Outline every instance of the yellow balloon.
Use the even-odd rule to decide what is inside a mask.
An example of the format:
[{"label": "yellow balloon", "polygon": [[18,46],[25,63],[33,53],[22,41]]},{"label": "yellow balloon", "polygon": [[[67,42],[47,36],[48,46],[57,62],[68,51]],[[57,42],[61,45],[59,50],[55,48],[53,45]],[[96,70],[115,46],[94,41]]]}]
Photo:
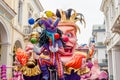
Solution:
[{"label": "yellow balloon", "polygon": [[53,15],[52,11],[46,11],[46,16],[48,17],[52,17]]}]

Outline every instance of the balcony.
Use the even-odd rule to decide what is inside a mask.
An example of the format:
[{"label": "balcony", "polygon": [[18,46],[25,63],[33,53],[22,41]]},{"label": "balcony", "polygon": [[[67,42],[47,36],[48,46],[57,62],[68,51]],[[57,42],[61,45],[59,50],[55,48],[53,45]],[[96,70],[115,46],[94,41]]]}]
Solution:
[{"label": "balcony", "polygon": [[16,14],[16,13],[4,0],[0,0],[0,15],[1,15],[7,19],[8,20],[10,20],[14,18]]},{"label": "balcony", "polygon": [[96,42],[95,45],[96,48],[106,48],[106,46],[102,43],[104,42]]},{"label": "balcony", "polygon": [[105,26],[103,25],[93,25],[92,34],[94,36],[96,36],[97,32],[105,32]]},{"label": "balcony", "polygon": [[24,26],[24,28],[23,32],[25,36],[24,35],[24,40],[28,40],[29,38],[29,36],[32,31],[32,30],[31,26]]},{"label": "balcony", "polygon": [[107,67],[109,65],[106,63],[99,63],[99,66],[102,67]]},{"label": "balcony", "polygon": [[119,33],[120,33],[120,5],[119,2],[115,9],[115,15],[113,19],[113,21],[111,27],[112,32]]},{"label": "balcony", "polygon": [[102,25],[94,25],[93,28],[93,32],[104,32],[105,31],[105,27]]},{"label": "balcony", "polygon": [[102,63],[108,63],[108,60],[106,59],[102,59]]},{"label": "balcony", "polygon": [[24,28],[23,32],[25,35],[29,35],[32,31],[32,30],[31,26],[24,26]]},{"label": "balcony", "polygon": [[108,60],[106,59],[102,59],[102,62],[100,63],[99,64],[101,70],[107,70],[108,68]]},{"label": "balcony", "polygon": [[116,20],[115,23],[114,23],[112,28],[111,29],[113,33],[117,33],[120,34],[120,15],[119,15]]}]

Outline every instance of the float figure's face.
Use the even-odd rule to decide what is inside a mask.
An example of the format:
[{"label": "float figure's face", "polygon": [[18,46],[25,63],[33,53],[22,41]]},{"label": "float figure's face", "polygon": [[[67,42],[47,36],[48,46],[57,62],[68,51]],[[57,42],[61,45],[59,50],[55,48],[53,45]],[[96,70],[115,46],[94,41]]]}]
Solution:
[{"label": "float figure's face", "polygon": [[[69,25],[69,26],[64,25],[66,26],[62,25],[63,26],[58,25],[58,27],[63,33],[63,38],[68,38],[66,42],[65,43],[66,48],[65,46],[64,50],[67,55],[72,55],[74,51],[76,46],[76,42],[77,40],[75,27]],[[63,39],[63,41],[64,41],[64,40]]]}]

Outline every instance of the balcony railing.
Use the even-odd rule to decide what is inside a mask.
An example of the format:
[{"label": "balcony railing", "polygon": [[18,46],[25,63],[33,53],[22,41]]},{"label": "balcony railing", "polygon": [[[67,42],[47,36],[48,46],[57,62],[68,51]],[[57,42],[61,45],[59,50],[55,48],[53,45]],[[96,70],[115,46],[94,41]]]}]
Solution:
[{"label": "balcony railing", "polygon": [[113,33],[119,33],[120,35],[120,13],[116,13],[116,17],[115,15],[113,23],[111,26],[111,29]]},{"label": "balcony railing", "polygon": [[105,31],[105,27],[102,25],[94,25],[93,28],[93,32],[101,32]]},{"label": "balcony railing", "polygon": [[0,13],[1,11],[3,16],[4,14],[6,18],[10,20],[14,18],[16,14],[16,13],[4,0],[0,0]]},{"label": "balcony railing", "polygon": [[29,35],[32,31],[32,30],[31,26],[24,26],[24,28],[23,32],[25,35]]},{"label": "balcony railing", "polygon": [[24,40],[28,40],[29,38],[29,36],[32,31],[32,30],[31,26],[24,26],[23,32],[25,36],[24,35]]},{"label": "balcony railing", "polygon": [[107,67],[108,65],[108,60],[106,59],[101,59],[102,61],[103,62],[99,63],[99,66],[102,67]]},{"label": "balcony railing", "polygon": [[109,61],[106,59],[102,59],[102,63],[107,63]]},{"label": "balcony railing", "polygon": [[114,24],[111,29],[113,33],[119,33],[120,35],[120,15],[119,15],[116,20]]},{"label": "balcony railing", "polygon": [[105,48],[106,46],[102,43],[104,42],[96,42],[95,44],[96,48]]}]

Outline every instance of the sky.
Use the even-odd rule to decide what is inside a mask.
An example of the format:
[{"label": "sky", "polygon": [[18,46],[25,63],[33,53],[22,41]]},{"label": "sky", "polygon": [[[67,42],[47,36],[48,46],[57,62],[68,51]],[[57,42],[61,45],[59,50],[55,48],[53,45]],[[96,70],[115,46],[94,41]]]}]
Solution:
[{"label": "sky", "polygon": [[84,15],[86,23],[86,27],[84,28],[85,27],[81,25],[77,25],[79,26],[81,30],[80,34],[77,34],[78,42],[78,44],[82,44],[86,43],[86,45],[89,41],[90,37],[92,37],[92,26],[96,24],[103,24],[104,20],[104,16],[102,12],[101,13],[100,8],[102,1],[103,0],[40,0],[41,3],[44,9],[44,11],[49,10],[50,10],[54,12],[57,10],[55,9],[59,9],[66,10],[70,8],[74,9],[77,11],[75,12],[82,13]]}]

